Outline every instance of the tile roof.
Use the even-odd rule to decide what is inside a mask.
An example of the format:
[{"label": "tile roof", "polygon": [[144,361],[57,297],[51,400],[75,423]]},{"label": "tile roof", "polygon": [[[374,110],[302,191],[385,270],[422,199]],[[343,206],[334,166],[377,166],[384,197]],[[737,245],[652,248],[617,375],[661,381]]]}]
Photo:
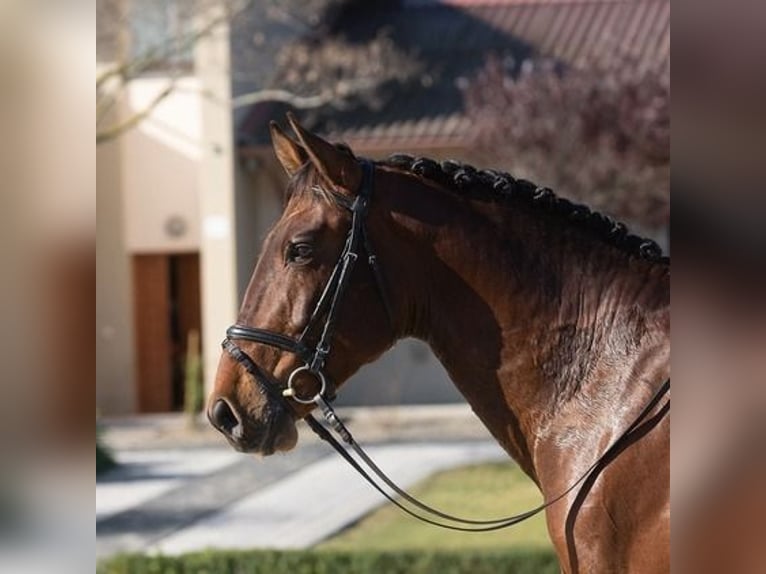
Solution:
[{"label": "tile roof", "polygon": [[[619,44],[641,54],[641,63],[669,62],[670,0],[405,0],[398,2],[352,3],[338,18],[329,34],[341,35],[351,42],[366,42],[385,28],[400,50],[416,53],[425,66],[426,73],[417,85],[399,86],[381,110],[358,108],[340,111],[328,107],[309,114],[309,127],[362,149],[383,149],[461,146],[470,134],[471,124],[464,114],[460,84],[475,75],[483,66],[489,54],[504,57],[510,56],[519,62],[533,55],[553,57],[569,65],[578,65],[591,56],[605,56]],[[241,138],[246,143],[264,143],[265,121],[284,112],[285,106],[264,105],[254,108],[241,126]]]}]

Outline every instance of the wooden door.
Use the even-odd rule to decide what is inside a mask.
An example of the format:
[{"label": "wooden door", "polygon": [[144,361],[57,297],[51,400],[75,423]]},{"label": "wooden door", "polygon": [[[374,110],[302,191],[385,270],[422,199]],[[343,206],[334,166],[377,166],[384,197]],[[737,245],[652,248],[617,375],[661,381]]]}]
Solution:
[{"label": "wooden door", "polygon": [[184,392],[184,368],[188,333],[192,330],[200,331],[201,323],[199,273],[199,257],[197,253],[187,254],[165,254],[137,255],[133,257],[134,297],[137,366],[136,373],[136,384],[139,412],[165,412],[183,408]]}]

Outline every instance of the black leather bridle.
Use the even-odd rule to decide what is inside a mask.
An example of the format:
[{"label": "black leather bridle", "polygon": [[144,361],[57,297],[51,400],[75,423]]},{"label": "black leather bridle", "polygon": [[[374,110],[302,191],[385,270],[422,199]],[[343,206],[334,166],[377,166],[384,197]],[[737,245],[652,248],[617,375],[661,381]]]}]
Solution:
[{"label": "black leather bridle", "polygon": [[[301,404],[326,404],[335,397],[335,387],[323,371],[332,347],[332,338],[338,317],[339,305],[350,281],[356,263],[364,251],[387,315],[393,326],[391,306],[385,291],[381,270],[367,231],[366,219],[373,188],[374,165],[371,161],[362,159],[361,163],[362,169],[362,180],[357,194],[353,201],[339,194],[332,194],[338,204],[351,212],[351,225],[342,251],[305,328],[297,339],[273,331],[236,324],[228,328],[222,345],[224,349],[240,362],[255,379],[263,392],[285,404],[287,397]],[[273,347],[296,355],[305,363],[292,371],[287,380],[287,385],[284,389],[270,377],[243,351],[233,341],[238,339],[250,341]],[[299,395],[293,385],[296,378],[301,373],[312,375],[319,381],[319,389],[315,395],[304,397]],[[311,333],[315,332],[322,318],[324,322],[317,344],[312,346],[308,341]]]},{"label": "black leather bridle", "polygon": [[[653,424],[669,410],[669,398],[654,417],[648,417],[671,387],[669,379],[659,388],[635,420],[569,488],[557,496],[526,512],[511,516],[488,520],[475,520],[456,517],[426,505],[399,487],[382,471],[357,442],[335,412],[330,403],[335,397],[335,386],[324,373],[324,368],[331,349],[333,332],[337,321],[340,302],[349,283],[356,263],[364,251],[392,329],[394,328],[392,310],[386,291],[380,267],[367,231],[366,218],[373,190],[374,163],[360,158],[363,174],[359,190],[353,201],[342,195],[333,194],[338,204],[350,211],[352,219],[344,247],[306,326],[297,339],[273,331],[236,324],[228,328],[222,346],[252,376],[261,392],[289,411],[289,399],[304,405],[313,404],[319,407],[327,423],[358,457],[359,461],[320,423],[310,413],[303,418],[311,429],[323,440],[327,441],[370,485],[391,502],[410,515],[424,522],[447,529],[463,531],[490,531],[509,527],[532,517],[566,496],[620,451],[625,443],[644,432],[646,424]],[[233,341],[244,340],[266,345],[295,354],[305,363],[292,371],[284,388],[265,372]],[[311,397],[300,396],[293,385],[297,375],[304,372],[315,377],[319,383],[319,390]],[[311,333],[315,332],[323,317],[324,321],[317,344],[313,346],[307,342]],[[385,485],[395,494],[390,493],[360,464],[359,460]],[[421,511],[432,516],[423,516]]]}]

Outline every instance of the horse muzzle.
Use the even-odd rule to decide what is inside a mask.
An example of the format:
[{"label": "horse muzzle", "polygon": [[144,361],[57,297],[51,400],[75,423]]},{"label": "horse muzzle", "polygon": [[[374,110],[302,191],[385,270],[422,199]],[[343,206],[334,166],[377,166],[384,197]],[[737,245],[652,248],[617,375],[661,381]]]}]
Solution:
[{"label": "horse muzzle", "polygon": [[253,422],[244,417],[229,401],[223,398],[213,400],[207,411],[207,417],[212,426],[225,436],[232,447],[241,452],[261,454],[267,456],[279,451],[283,452],[291,450],[296,445],[298,436],[297,431],[293,417],[286,413],[280,411],[266,417],[264,421]]}]

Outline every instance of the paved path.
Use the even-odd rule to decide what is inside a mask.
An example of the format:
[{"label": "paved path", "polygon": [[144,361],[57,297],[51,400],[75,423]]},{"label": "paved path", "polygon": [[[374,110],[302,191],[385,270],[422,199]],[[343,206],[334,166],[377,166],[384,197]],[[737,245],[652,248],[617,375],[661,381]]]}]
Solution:
[{"label": "paved path", "polygon": [[[172,554],[212,547],[227,548],[306,548],[323,540],[356,521],[383,502],[383,498],[368,485],[335,453],[323,444],[309,443],[292,452],[263,459],[234,453],[227,446],[161,450],[129,450],[116,453],[122,465],[96,482],[97,556],[102,557],[124,551],[153,551]],[[390,475],[403,486],[408,487],[438,470],[483,461],[508,459],[495,442],[471,441],[386,444],[369,448],[369,452]]]},{"label": "paved path", "polygon": [[243,460],[236,452],[209,448],[207,449],[178,449],[143,451],[126,451],[118,453],[120,466],[98,481],[96,491],[96,519],[103,524],[111,517],[170,493],[176,492],[188,483],[225,468],[227,473],[231,472],[227,467],[235,465]]},{"label": "paved path", "polygon": [[[208,547],[227,548],[307,548],[325,539],[358,520],[369,512],[386,501],[338,456],[332,454],[277,482],[242,499],[223,511],[202,519],[195,524],[161,540],[151,548],[165,554],[175,554]],[[369,452],[379,465],[403,487],[409,487],[437,471],[456,466],[506,458],[503,452],[494,442],[476,443],[416,444],[387,445],[370,448]]]},{"label": "paved path", "polygon": [[119,552],[144,551],[164,538],[195,523],[199,519],[217,513],[256,491],[296,471],[327,454],[319,444],[297,449],[289,456],[275,456],[266,461],[234,452],[227,445],[217,449],[203,449],[132,451],[115,453],[120,466],[96,482],[96,517],[97,556],[101,557]]},{"label": "paved path", "polygon": [[[102,557],[119,552],[153,551],[171,554],[210,547],[245,548],[305,548],[320,542],[363,517],[385,500],[359,477],[329,446],[319,441],[301,424],[299,446],[294,451],[267,459],[235,453],[209,425],[202,424],[191,431],[182,415],[173,414],[131,417],[104,421],[104,441],[114,450],[121,465],[96,481],[96,513],[97,557]],[[436,405],[428,406],[343,409],[341,413],[363,445],[372,444],[368,451],[394,480],[407,488],[436,471],[482,461],[508,459],[466,405]]]}]

